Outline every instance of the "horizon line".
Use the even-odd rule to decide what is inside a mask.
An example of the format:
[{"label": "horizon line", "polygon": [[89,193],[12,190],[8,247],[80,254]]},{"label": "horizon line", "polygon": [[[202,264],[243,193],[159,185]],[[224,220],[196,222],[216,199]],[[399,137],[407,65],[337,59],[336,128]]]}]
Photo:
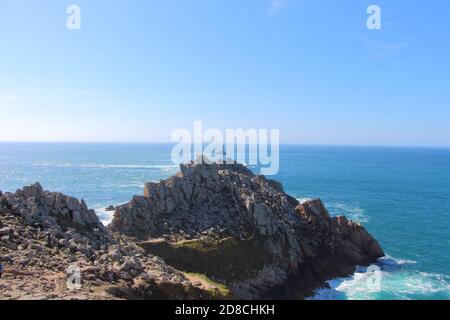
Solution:
[{"label": "horizon line", "polygon": [[[446,149],[450,148],[450,145],[419,145],[397,144],[359,144],[339,143],[335,144],[329,143],[291,143],[280,143],[279,146],[308,146],[331,147],[375,147],[394,148],[439,148]],[[144,145],[171,144],[175,145],[179,142],[150,142],[128,141],[16,141],[10,140],[4,141],[0,140],[0,144],[3,143],[31,144],[112,144],[125,144]],[[248,143],[244,144],[248,146]]]}]

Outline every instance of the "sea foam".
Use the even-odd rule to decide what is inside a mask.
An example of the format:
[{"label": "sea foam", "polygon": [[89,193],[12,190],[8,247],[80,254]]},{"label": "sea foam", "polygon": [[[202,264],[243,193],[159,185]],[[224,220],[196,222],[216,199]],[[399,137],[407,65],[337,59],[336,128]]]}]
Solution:
[{"label": "sea foam", "polygon": [[374,290],[370,287],[374,273],[363,267],[358,267],[355,273],[349,277],[335,279],[327,282],[330,288],[317,290],[314,296],[309,299],[314,300],[386,300],[401,299],[405,300],[414,299],[450,299],[450,277],[440,274],[420,272],[407,267],[418,262],[404,259],[396,259],[387,255],[372,266],[380,267],[381,272],[380,283],[380,290]]}]

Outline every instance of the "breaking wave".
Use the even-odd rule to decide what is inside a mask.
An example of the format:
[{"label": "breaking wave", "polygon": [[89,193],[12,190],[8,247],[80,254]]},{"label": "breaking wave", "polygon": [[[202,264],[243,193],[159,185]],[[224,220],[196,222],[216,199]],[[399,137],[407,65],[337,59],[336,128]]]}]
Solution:
[{"label": "breaking wave", "polygon": [[328,282],[329,288],[317,290],[315,295],[309,299],[316,300],[388,300],[400,299],[404,300],[419,299],[450,299],[450,277],[445,275],[421,272],[407,267],[417,261],[401,259],[396,259],[388,256],[380,259],[376,264],[372,265],[377,267],[381,270],[380,277],[380,287],[375,291],[372,286],[374,274],[370,269],[362,267],[358,267],[355,273],[350,277],[334,279]]},{"label": "breaking wave", "polygon": [[103,225],[106,226],[111,223],[114,213],[113,211],[106,211],[106,208],[102,207],[95,207],[94,210]]},{"label": "breaking wave", "polygon": [[132,164],[110,164],[88,163],[75,164],[73,163],[63,163],[41,162],[37,162],[33,164],[34,166],[49,167],[74,168],[79,168],[102,169],[142,169],[155,170],[170,171],[178,169],[180,166],[172,164],[158,165]]},{"label": "breaking wave", "polygon": [[356,205],[352,205],[341,203],[334,203],[332,202],[327,205],[327,207],[331,215],[335,216],[340,215],[344,215],[348,218],[354,221],[356,221],[362,223],[368,222],[368,218],[365,214],[365,210],[362,208]]},{"label": "breaking wave", "polygon": [[[356,205],[350,205],[339,202],[326,202],[326,206],[331,216],[339,216],[343,215],[352,220],[358,222],[363,223],[368,222],[368,218],[365,214],[365,210],[360,207]],[[305,197],[306,198],[296,198],[301,203],[308,201],[313,200],[313,198],[309,198]]]}]

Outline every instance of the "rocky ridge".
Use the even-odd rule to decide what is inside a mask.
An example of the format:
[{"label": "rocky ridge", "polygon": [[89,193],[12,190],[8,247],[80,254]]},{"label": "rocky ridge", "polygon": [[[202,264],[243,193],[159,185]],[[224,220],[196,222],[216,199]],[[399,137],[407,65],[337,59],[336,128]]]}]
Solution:
[{"label": "rocky ridge", "polygon": [[177,175],[157,183],[146,183],[143,196],[136,196],[128,203],[116,208],[115,215],[111,225],[111,229],[141,240],[147,252],[162,256],[169,263],[181,269],[205,274],[229,287],[234,296],[247,299],[304,297],[331,278],[351,274],[357,265],[368,265],[384,255],[377,241],[359,224],[348,220],[344,217],[331,217],[321,201],[317,200],[301,203],[286,194],[278,182],[254,174],[241,164],[208,164],[203,158],[189,164],[180,166],[181,170]]},{"label": "rocky ridge", "polygon": [[[0,281],[0,299],[170,299],[207,299],[221,297],[220,291],[213,286],[206,289],[193,278],[164,263],[161,258],[148,254],[131,239],[121,234],[115,234],[103,226],[93,210],[89,210],[84,202],[62,194],[44,191],[39,183],[11,193],[0,194],[0,259],[6,270]],[[79,270],[81,277],[81,288],[77,290],[69,290],[67,280],[70,275],[68,268]]]},{"label": "rocky ridge", "polygon": [[[332,278],[351,274],[357,265],[368,265],[384,254],[376,240],[359,224],[342,217],[331,217],[320,199],[301,203],[285,193],[280,183],[255,174],[241,164],[210,164],[198,161],[181,166],[179,174],[157,183],[146,183],[143,196],[135,196],[129,203],[116,207],[112,223],[106,229],[84,202],[58,193],[45,191],[38,183],[12,193],[0,194],[0,257],[4,262],[6,272],[0,282],[0,298],[15,299],[146,299],[303,298]],[[75,264],[83,277],[81,290],[71,291],[66,288],[67,268]]]}]

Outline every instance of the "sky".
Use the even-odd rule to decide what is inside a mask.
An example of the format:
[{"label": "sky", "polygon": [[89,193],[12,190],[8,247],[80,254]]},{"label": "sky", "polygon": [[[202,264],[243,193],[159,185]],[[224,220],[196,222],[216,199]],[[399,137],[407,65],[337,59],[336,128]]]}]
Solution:
[{"label": "sky", "polygon": [[[205,128],[232,129],[279,129],[281,143],[328,144],[450,146],[450,2],[446,0],[385,1],[379,0],[130,0],[0,0],[0,141],[161,142],[168,142],[174,130],[180,128],[192,130],[194,121],[202,121]],[[81,30],[69,30],[66,26],[68,5],[77,4],[81,10]],[[368,6],[373,4],[381,8],[381,30],[368,30],[366,23]]]}]

